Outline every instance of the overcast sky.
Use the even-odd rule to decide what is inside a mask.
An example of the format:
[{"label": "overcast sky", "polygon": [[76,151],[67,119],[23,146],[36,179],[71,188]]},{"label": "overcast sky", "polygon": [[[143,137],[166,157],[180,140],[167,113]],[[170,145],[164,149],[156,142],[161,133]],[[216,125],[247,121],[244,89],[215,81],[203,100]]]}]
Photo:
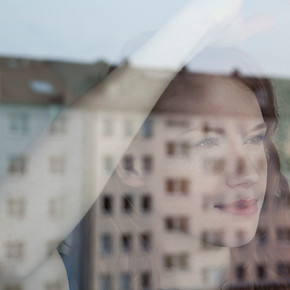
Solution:
[{"label": "overcast sky", "polygon": [[[184,0],[72,0],[0,0],[0,54],[8,56],[23,56],[37,58],[69,60],[93,62],[101,59],[111,62],[118,60],[130,39],[135,38],[149,31],[156,31],[162,26],[188,2]],[[267,73],[290,76],[290,40],[289,36],[290,20],[290,4],[282,0],[245,0],[242,11],[245,18],[258,13],[266,13],[272,15],[275,20],[275,26],[266,32],[247,40],[238,47],[249,54],[262,65]]]}]

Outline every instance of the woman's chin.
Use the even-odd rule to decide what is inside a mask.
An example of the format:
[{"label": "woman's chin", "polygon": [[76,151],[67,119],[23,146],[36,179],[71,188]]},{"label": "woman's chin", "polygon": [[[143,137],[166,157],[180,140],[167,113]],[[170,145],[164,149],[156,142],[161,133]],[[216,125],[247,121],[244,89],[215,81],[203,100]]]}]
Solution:
[{"label": "woman's chin", "polygon": [[241,247],[246,245],[250,243],[253,239],[255,235],[256,231],[251,231],[253,232],[248,232],[245,234],[239,239],[229,239],[224,246],[230,247],[232,248],[237,247]]}]

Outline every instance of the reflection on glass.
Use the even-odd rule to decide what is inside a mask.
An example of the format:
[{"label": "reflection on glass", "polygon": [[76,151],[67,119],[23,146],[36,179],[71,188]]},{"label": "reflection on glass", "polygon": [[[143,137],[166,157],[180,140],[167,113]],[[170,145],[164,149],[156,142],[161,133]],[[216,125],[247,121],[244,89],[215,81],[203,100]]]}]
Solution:
[{"label": "reflection on glass", "polygon": [[[66,270],[70,279],[80,268],[86,272],[87,283],[93,289],[212,289],[242,287],[246,285],[269,285],[282,278],[289,279],[289,256],[284,251],[290,247],[289,204],[289,192],[286,179],[281,175],[277,151],[272,141],[276,122],[271,85],[267,79],[243,77],[237,72],[227,76],[198,74],[183,70],[176,77],[162,95],[141,127],[139,112],[121,110],[100,112],[92,110],[89,117],[83,111],[73,110],[59,116],[47,129],[43,137],[49,146],[44,151],[28,154],[7,149],[4,160],[9,162],[6,172],[9,186],[3,204],[3,216],[15,227],[27,221],[33,224],[32,231],[35,235],[42,228],[39,222],[31,219],[31,212],[36,209],[40,221],[47,224],[51,236],[46,236],[46,231],[42,231],[43,238],[40,251],[51,254],[63,238],[63,234],[55,230],[71,212],[73,216],[85,201],[81,194],[75,207],[70,202],[70,196],[89,191],[97,192],[102,183],[106,185],[96,203],[85,218],[81,232],[75,239],[67,238],[58,249],[64,260],[68,259]],[[34,247],[20,235],[7,239],[3,245],[5,263],[14,267],[30,261]],[[28,113],[9,116],[9,138],[20,140],[26,134],[30,134],[33,126],[32,118]],[[48,289],[62,289],[66,282],[52,275],[51,280],[44,283]],[[48,95],[48,87],[41,83],[34,85],[33,91],[40,90]],[[120,159],[116,151],[123,143],[126,150]],[[126,146],[129,137],[134,138],[130,145]],[[36,193],[34,198],[30,199],[30,192]],[[6,287],[18,287],[18,282],[14,284]],[[139,127],[139,131],[135,137],[135,130]],[[47,112],[46,119],[52,113]],[[52,268],[56,265],[51,261]]]},{"label": "reflection on glass", "polygon": [[[111,226],[119,228],[122,248],[131,253],[125,260],[119,256],[114,265],[121,270],[131,274],[134,289],[139,289],[143,284],[142,272],[152,273],[151,284],[152,289],[210,289],[219,289],[221,285],[227,289],[249,285],[272,284],[276,276],[269,268],[269,260],[263,256],[254,256],[254,251],[272,246],[272,231],[267,224],[268,212],[271,216],[272,205],[283,179],[278,168],[270,163],[270,158],[277,159],[277,153],[271,140],[275,122],[274,108],[267,104],[273,96],[267,79],[246,78],[236,73],[230,76],[203,75],[182,71],[173,81],[162,95],[138,134],[131,143],[107,187],[116,199],[116,205],[121,204],[117,214],[111,222]],[[287,230],[279,226],[276,231],[278,241],[287,241]],[[145,176],[139,166],[140,157],[143,162],[143,169],[154,164],[154,174]],[[281,261],[278,268],[274,262],[274,272],[285,277],[287,272]],[[97,272],[99,263],[111,268],[111,261],[97,260],[94,267]],[[144,127],[149,125],[154,134],[147,135],[151,139],[144,138]],[[152,201],[154,201],[154,210],[150,210],[147,216],[142,214]],[[99,230],[108,225],[104,217],[97,223]],[[139,237],[143,253],[133,246]],[[150,201],[144,199],[144,192],[151,192]],[[268,204],[261,213],[265,196]],[[280,176],[280,180],[273,180],[273,175]],[[135,173],[123,175],[123,170]],[[125,209],[129,215],[121,216]],[[151,156],[146,162],[144,156]]]}]

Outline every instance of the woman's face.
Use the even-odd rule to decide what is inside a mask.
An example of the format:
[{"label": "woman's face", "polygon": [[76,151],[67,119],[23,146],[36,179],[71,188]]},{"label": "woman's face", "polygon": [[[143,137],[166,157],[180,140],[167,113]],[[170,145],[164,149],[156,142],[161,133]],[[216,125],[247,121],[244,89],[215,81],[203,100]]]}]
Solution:
[{"label": "woman's face", "polygon": [[[224,246],[238,246],[249,242],[255,234],[266,189],[267,177],[267,163],[264,145],[264,138],[266,131],[266,125],[264,121],[255,95],[252,91],[239,81],[229,77],[203,76],[196,79],[188,84],[181,94],[171,97],[163,96],[159,108],[164,112],[160,116],[161,120],[167,112],[177,112],[176,115],[186,120],[189,126],[182,128],[160,132],[162,136],[155,136],[159,141],[164,151],[158,149],[158,159],[162,164],[155,164],[154,180],[164,181],[167,177],[186,178],[190,181],[189,194],[185,197],[176,195],[173,207],[164,203],[168,202],[171,206],[173,201],[166,197],[166,192],[153,192],[163,195],[164,202],[160,207],[166,215],[176,216],[189,215],[190,219],[190,233],[201,239],[206,239],[206,242]],[[130,174],[126,174],[120,165],[117,169],[118,176],[124,184],[134,187],[146,186],[146,182],[150,182],[150,178],[143,176],[137,162]],[[175,158],[171,159],[166,155],[165,143],[169,140],[178,143],[188,144],[189,155],[184,158]],[[150,151],[146,146],[140,143],[142,139],[137,137],[127,151],[127,155],[138,156],[144,148]],[[154,182],[150,184],[153,191],[161,187]],[[155,120],[158,120],[158,115],[155,111]],[[162,202],[162,197],[157,199]]]},{"label": "woman's face", "polygon": [[191,176],[191,189],[193,209],[195,216],[196,223],[191,227],[194,234],[204,238],[204,233],[208,233],[207,242],[228,246],[238,246],[249,242],[255,234],[266,189],[267,177],[267,163],[264,145],[264,139],[266,128],[255,94],[242,83],[229,77],[204,77],[192,94],[181,97],[180,102],[189,106],[188,100],[191,98],[190,108],[194,117],[190,118],[190,127],[176,137],[190,144],[190,156],[184,168]]}]

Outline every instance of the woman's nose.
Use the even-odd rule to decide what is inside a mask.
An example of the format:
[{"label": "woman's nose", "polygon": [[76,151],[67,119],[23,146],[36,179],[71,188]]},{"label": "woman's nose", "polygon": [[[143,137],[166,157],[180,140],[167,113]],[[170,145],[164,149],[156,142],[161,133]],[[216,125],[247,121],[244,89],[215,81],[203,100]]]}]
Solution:
[{"label": "woman's nose", "polygon": [[233,187],[249,187],[259,181],[260,175],[259,170],[254,160],[256,159],[252,156],[245,150],[240,150],[234,153],[233,151],[229,154],[227,159],[226,174],[226,182],[228,186]]}]

